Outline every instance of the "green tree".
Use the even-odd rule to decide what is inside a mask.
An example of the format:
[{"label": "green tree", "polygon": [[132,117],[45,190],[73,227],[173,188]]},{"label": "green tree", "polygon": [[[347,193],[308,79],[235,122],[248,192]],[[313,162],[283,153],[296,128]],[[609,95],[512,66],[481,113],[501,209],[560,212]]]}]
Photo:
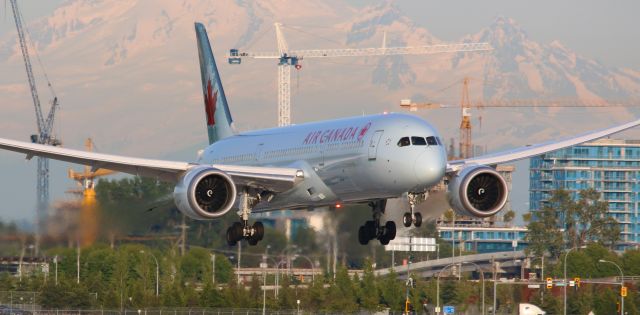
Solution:
[{"label": "green tree", "polygon": [[379,308],[379,294],[378,289],[376,284],[376,280],[373,268],[369,260],[366,260],[365,262],[362,281],[360,283],[361,287],[359,297],[359,301],[360,307],[368,311],[377,311]]},{"label": "green tree", "polygon": [[553,258],[559,257],[563,249],[563,236],[561,231],[557,228],[558,224],[557,213],[554,208],[548,205],[544,205],[540,210],[535,213],[535,219],[528,224],[528,232],[526,238],[529,245],[526,250],[527,254],[532,254],[536,256],[542,256],[548,251]]},{"label": "green tree", "polygon": [[405,296],[404,291],[404,286],[402,282],[397,278],[397,274],[392,270],[390,273],[383,277],[380,286],[382,299],[382,303],[388,306],[392,310],[402,310],[404,305]]},{"label": "green tree", "polygon": [[511,224],[514,219],[516,214],[515,213],[513,210],[510,210],[506,212],[503,217],[503,221],[507,223]]}]

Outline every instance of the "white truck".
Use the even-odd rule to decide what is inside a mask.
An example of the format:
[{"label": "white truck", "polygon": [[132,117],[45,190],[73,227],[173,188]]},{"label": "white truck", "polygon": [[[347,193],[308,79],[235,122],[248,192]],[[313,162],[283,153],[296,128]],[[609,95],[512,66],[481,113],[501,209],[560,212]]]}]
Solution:
[{"label": "white truck", "polygon": [[537,306],[527,303],[520,303],[519,306],[519,315],[547,315],[545,314],[547,313]]}]

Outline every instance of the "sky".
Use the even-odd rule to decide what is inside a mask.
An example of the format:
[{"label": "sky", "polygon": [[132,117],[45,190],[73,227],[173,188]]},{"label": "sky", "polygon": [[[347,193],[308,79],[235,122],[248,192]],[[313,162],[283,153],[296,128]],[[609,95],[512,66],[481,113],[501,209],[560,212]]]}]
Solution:
[{"label": "sky", "polygon": [[[397,4],[403,12],[438,38],[449,41],[455,41],[464,35],[474,33],[487,26],[498,16],[514,18],[533,40],[545,43],[558,40],[571,49],[584,56],[598,60],[607,65],[640,70],[640,41],[640,28],[636,27],[636,13],[640,11],[640,2],[622,0],[613,2],[595,1],[554,1],[544,0],[533,2],[490,0],[482,1],[418,1],[398,0]],[[57,7],[65,1],[59,0],[20,0],[21,12],[28,23],[49,15]],[[0,37],[16,31],[8,1],[3,1],[3,5],[0,9]],[[527,162],[521,162],[517,164],[519,171],[514,180],[517,186],[528,185]],[[17,210],[13,212],[0,214],[0,219],[19,220],[32,218],[32,212]],[[526,206],[529,191],[519,190],[513,197],[514,202],[521,209]],[[12,168],[25,170],[35,168],[33,163],[11,160]],[[32,178],[14,178],[16,185],[35,186]],[[381,1],[349,0],[351,4],[361,7]],[[52,177],[65,178],[66,168],[55,168]],[[53,194],[61,194],[65,188],[61,188]],[[8,154],[0,152],[0,160]]]},{"label": "sky", "polygon": [[[400,0],[396,2],[403,12],[421,26],[425,27],[436,36],[445,40],[455,40],[466,34],[474,32],[490,24],[498,16],[510,17],[516,20],[535,41],[548,42],[559,40],[573,50],[588,57],[601,61],[610,66],[640,69],[640,28],[637,24],[637,14],[640,10],[640,2],[629,0],[607,1],[589,1],[572,0],[558,1],[550,0],[528,1],[496,0],[474,1],[420,1]],[[47,15],[65,1],[62,0],[22,0],[19,4],[25,20],[30,21]],[[8,31],[15,31],[9,2],[5,0],[0,27],[0,36]],[[354,5],[361,7],[382,2],[366,0],[347,0]]]}]

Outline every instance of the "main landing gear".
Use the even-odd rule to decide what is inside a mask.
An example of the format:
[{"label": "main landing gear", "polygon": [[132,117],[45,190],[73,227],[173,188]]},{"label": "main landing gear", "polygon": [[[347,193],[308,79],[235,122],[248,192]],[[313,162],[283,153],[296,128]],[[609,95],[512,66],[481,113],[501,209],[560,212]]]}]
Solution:
[{"label": "main landing gear", "polygon": [[422,223],[422,215],[418,212],[414,212],[415,206],[420,195],[412,194],[414,193],[409,193],[408,196],[409,202],[410,212],[406,212],[403,216],[403,224],[405,227],[409,227],[413,224],[416,227],[420,227]]},{"label": "main landing gear", "polygon": [[226,236],[228,246],[233,246],[237,244],[237,242],[246,239],[250,245],[255,246],[264,236],[264,227],[261,221],[256,222],[252,225],[249,224],[248,219],[251,212],[251,207],[259,201],[259,197],[251,197],[246,189],[241,195],[240,210],[238,213],[242,222],[234,222],[232,226],[227,229]]},{"label": "main landing gear", "polygon": [[358,235],[359,243],[366,246],[371,239],[378,239],[382,245],[386,245],[396,237],[396,226],[394,221],[388,221],[382,226],[380,220],[385,209],[386,204],[386,200],[380,200],[378,201],[370,202],[369,205],[372,209],[373,215],[373,221],[367,221],[364,225],[359,228]]}]

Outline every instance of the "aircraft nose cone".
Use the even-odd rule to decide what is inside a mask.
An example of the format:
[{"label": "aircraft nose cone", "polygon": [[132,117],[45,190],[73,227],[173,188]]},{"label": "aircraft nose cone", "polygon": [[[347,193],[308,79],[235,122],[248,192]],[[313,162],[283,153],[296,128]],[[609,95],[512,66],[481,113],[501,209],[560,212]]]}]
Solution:
[{"label": "aircraft nose cone", "polygon": [[415,175],[419,186],[426,187],[436,184],[442,179],[445,174],[446,168],[446,156],[439,148],[429,147],[419,155],[415,162],[414,169]]}]

